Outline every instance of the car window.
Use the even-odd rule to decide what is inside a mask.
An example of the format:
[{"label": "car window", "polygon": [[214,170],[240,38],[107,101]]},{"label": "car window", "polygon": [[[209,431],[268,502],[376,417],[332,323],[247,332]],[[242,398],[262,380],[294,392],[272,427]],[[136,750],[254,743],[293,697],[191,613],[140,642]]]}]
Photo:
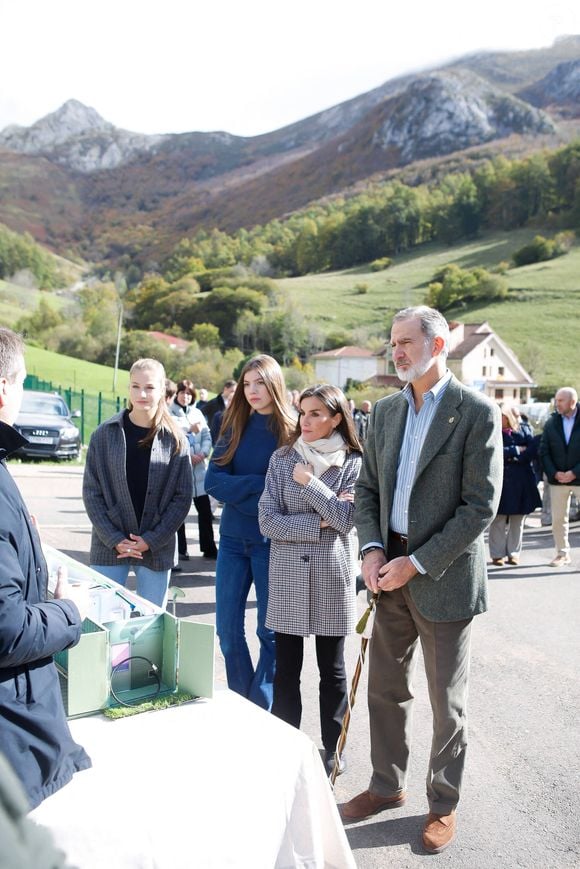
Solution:
[{"label": "car window", "polygon": [[68,416],[66,406],[59,398],[49,399],[51,398],[32,398],[25,395],[22,402],[21,412],[27,413],[66,416]]}]

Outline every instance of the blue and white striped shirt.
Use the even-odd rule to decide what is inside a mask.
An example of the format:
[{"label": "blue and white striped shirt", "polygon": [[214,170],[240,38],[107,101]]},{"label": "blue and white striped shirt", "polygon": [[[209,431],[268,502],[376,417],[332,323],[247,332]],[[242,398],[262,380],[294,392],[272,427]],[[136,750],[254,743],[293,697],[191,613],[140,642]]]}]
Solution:
[{"label": "blue and white striped shirt", "polygon": [[[452,378],[452,373],[448,370],[432,388],[423,394],[424,401],[420,411],[416,411],[411,384],[407,384],[402,392],[409,405],[404,434],[398,459],[397,474],[389,524],[391,530],[404,536],[408,535],[408,507],[413,483],[415,478],[417,463],[436,410]],[[425,570],[412,554],[410,557],[419,572],[425,574]],[[365,550],[376,545],[382,548],[381,542],[371,541],[365,545]]]},{"label": "blue and white striped shirt", "polygon": [[[389,523],[391,530],[404,536],[408,535],[408,509],[411,492],[415,477],[418,461],[437,408],[451,379],[452,373],[448,371],[430,390],[423,394],[423,403],[420,409],[416,411],[411,383],[402,391],[409,405],[405,429],[398,460],[397,475]],[[418,560],[411,554],[411,560],[420,573],[424,574],[425,570]]]},{"label": "blue and white striped shirt", "polygon": [[390,527],[394,532],[407,536],[408,530],[408,508],[410,496],[415,477],[418,460],[438,405],[440,402],[451,379],[451,374],[449,370],[430,390],[423,394],[423,403],[420,409],[416,412],[411,383],[402,390],[409,406],[404,434],[399,455],[395,488],[390,517]]}]

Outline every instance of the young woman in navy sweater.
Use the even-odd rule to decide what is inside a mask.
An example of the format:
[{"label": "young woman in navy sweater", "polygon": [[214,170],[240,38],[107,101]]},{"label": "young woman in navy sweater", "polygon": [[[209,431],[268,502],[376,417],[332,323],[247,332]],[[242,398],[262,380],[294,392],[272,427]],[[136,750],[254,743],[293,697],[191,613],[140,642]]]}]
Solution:
[{"label": "young woman in navy sweater", "polygon": [[[293,424],[287,404],[284,380],[279,364],[270,356],[260,355],[251,359],[243,368],[233,397],[224,415],[219,438],[207,472],[205,484],[206,492],[224,504],[220,526],[220,542],[216,570],[216,628],[226,666],[228,687],[265,709],[269,710],[272,704],[275,655],[274,632],[264,627],[268,602],[268,570],[270,542],[261,534],[258,523],[258,503],[264,488],[266,473],[271,455],[280,446],[286,443]],[[254,668],[245,636],[245,615],[246,601],[253,581],[257,602],[257,633],[260,643],[259,660]]]}]

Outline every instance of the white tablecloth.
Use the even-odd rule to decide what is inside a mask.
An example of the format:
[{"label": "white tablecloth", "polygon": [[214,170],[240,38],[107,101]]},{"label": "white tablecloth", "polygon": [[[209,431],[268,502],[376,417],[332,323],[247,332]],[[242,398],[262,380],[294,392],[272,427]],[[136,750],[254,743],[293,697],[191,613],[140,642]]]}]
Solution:
[{"label": "white tablecloth", "polygon": [[75,775],[71,783],[41,804],[29,817],[50,829],[71,865],[86,869],[179,869],[189,867],[200,869],[238,867],[245,869],[292,869],[296,867],[354,869],[355,865],[318,752],[309,738],[231,692],[223,689],[214,698],[111,722],[100,715],[71,721],[74,738],[85,747],[93,761],[93,768]]}]

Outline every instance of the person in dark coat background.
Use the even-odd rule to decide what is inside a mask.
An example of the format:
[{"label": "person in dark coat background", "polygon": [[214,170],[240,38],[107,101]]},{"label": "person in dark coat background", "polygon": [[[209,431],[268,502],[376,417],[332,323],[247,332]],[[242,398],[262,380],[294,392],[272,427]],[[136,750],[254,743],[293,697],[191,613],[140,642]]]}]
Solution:
[{"label": "person in dark coat background", "polygon": [[366,400],[361,403],[360,409],[355,410],[353,418],[357,435],[362,445],[366,440],[372,407],[372,403]]},{"label": "person in dark coat background", "polygon": [[12,426],[20,407],[26,373],[21,338],[8,329],[0,328],[0,747],[24,787],[31,809],[69,782],[74,773],[90,766],[91,762],[84,750],[73,741],[66,719],[57,674],[52,655],[76,644],[80,638],[83,616],[88,608],[88,594],[61,581],[55,594],[63,599],[46,600],[48,573],[38,534],[4,459],[27,442]]},{"label": "person in dark coat background", "polygon": [[490,553],[493,564],[503,566],[505,559],[510,566],[519,564],[523,541],[524,518],[542,504],[532,463],[537,454],[537,446],[531,428],[519,427],[517,418],[512,409],[504,406],[502,410],[502,430],[504,465],[502,492],[497,514],[489,529],[489,541]]},{"label": "person in dark coat background", "polygon": [[580,414],[577,391],[572,387],[562,387],[557,392],[555,398],[556,410],[545,423],[540,446],[542,466],[548,480],[552,514],[552,531],[556,548],[556,555],[550,563],[551,567],[559,568],[570,564],[569,511],[572,497],[580,498]]},{"label": "person in dark coat background", "polygon": [[212,434],[212,438],[214,445],[217,441],[217,435],[219,431],[215,432],[212,426],[214,416],[219,413],[223,415],[224,412],[228,407],[236,388],[236,381],[231,379],[225,381],[222,392],[205,404],[203,408],[203,412],[206,418]]}]

